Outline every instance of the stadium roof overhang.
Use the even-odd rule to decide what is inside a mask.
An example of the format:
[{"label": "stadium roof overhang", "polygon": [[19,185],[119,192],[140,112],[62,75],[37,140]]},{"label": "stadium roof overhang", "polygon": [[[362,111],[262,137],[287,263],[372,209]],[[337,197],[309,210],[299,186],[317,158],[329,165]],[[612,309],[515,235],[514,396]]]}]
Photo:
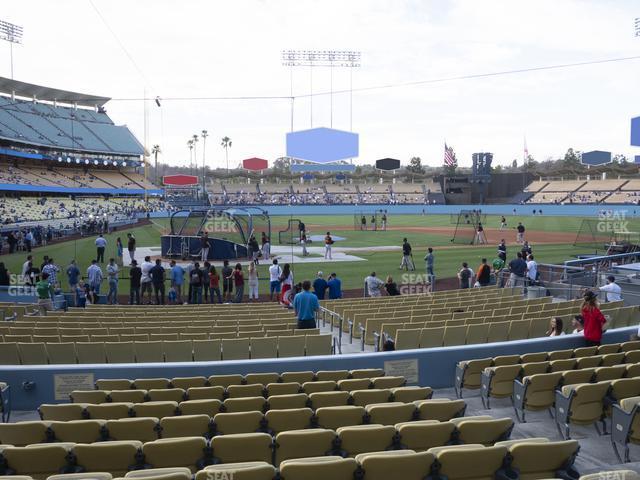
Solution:
[{"label": "stadium roof overhang", "polygon": [[111,98],[107,97],[79,93],[70,91],[52,88],[14,80],[4,77],[0,77],[0,93],[35,99],[39,100],[72,104],[89,107],[101,106],[108,102]]}]

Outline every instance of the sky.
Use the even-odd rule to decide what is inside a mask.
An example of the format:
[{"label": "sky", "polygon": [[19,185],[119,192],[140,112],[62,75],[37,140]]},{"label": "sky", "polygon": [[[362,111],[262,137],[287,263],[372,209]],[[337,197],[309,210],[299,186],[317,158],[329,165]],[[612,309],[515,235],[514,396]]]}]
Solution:
[{"label": "sky", "polygon": [[[0,19],[24,26],[23,44],[14,47],[14,79],[52,87],[112,97],[106,108],[115,123],[128,125],[141,142],[145,144],[145,98],[161,97],[161,107],[148,100],[148,146],[161,145],[160,161],[174,165],[189,165],[188,139],[207,129],[205,161],[212,169],[226,166],[221,137],[230,136],[229,163],[233,167],[245,158],[257,156],[271,161],[286,154],[285,135],[291,128],[291,87],[296,98],[293,104],[293,130],[325,126],[359,133],[361,154],[354,163],[370,164],[379,158],[394,157],[406,164],[412,156],[420,156],[424,165],[441,166],[445,141],[454,148],[461,166],[470,166],[472,152],[491,151],[496,165],[523,159],[524,142],[536,160],[561,157],[569,146],[582,152],[596,149],[640,156],[640,149],[629,146],[630,118],[640,115],[640,59],[575,67],[405,86],[399,84],[640,55],[640,37],[635,37],[634,19],[640,16],[640,4],[633,0],[540,0],[527,2],[507,0],[181,0],[21,0],[3,9]],[[352,50],[362,51],[361,67],[353,70],[352,108],[349,94],[307,96],[331,91],[331,68],[282,67],[280,56],[283,49]],[[349,92],[350,69],[333,68],[333,90]],[[10,45],[0,43],[0,76],[10,77]],[[287,97],[283,99],[206,100],[202,97],[242,97]],[[203,140],[195,146],[199,165],[203,160]]]}]

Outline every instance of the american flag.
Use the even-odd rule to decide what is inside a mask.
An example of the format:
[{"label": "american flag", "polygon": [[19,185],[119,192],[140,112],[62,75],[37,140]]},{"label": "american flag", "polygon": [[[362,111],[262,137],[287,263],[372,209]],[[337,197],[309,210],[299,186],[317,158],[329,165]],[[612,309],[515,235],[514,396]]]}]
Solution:
[{"label": "american flag", "polygon": [[452,147],[448,146],[447,145],[445,141],[444,148],[444,162],[445,166],[452,167],[456,165],[456,161],[454,152]]}]

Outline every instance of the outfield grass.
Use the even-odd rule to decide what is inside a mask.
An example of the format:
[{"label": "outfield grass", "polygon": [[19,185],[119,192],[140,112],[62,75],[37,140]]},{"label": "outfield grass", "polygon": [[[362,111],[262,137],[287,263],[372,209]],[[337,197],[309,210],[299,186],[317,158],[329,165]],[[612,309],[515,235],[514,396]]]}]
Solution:
[{"label": "outfield grass", "polygon": [[[413,246],[414,258],[418,273],[424,273],[424,256],[428,245],[435,249],[435,271],[438,278],[454,277],[464,260],[474,269],[483,257],[493,259],[496,255],[496,246],[478,247],[452,246],[449,235],[426,234],[408,230],[367,232],[353,230],[353,215],[328,216],[310,216],[302,219],[313,234],[322,235],[330,225],[333,235],[345,237],[344,241],[336,242],[336,246],[363,247],[371,246],[400,245],[404,236],[408,237]],[[313,279],[319,269],[327,274],[335,271],[342,280],[344,289],[361,288],[364,277],[374,270],[383,278],[390,273],[398,283],[403,281],[402,274],[398,269],[400,261],[400,252],[364,252],[356,253],[367,261],[341,262],[329,262],[293,265],[296,280]],[[94,236],[39,248],[33,251],[35,263],[39,266],[45,253],[64,269],[72,258],[77,260],[83,274],[95,255]],[[115,256],[115,243],[118,236],[126,243],[126,233],[130,231],[135,235],[139,247],[159,247],[161,234],[167,232],[168,220],[159,218],[151,225],[118,232],[106,236],[108,243],[105,258]],[[522,220],[528,229],[555,232],[577,232],[583,219],[575,217],[507,217],[510,228]],[[389,227],[445,227],[453,229],[449,215],[398,215],[389,217]],[[572,257],[577,251],[571,244],[547,245],[534,245],[536,260],[540,263],[558,263]],[[19,273],[27,255],[23,252],[11,255],[3,255],[0,259],[12,273]],[[290,216],[271,217],[272,240],[277,241],[277,232],[283,229]],[[267,265],[259,265],[260,293],[268,293]],[[500,216],[489,216],[485,225],[490,228],[499,226]],[[125,277],[120,283],[120,293],[128,293],[128,281]],[[640,220],[632,219],[629,228],[640,232]],[[65,273],[60,276],[64,289],[67,285]],[[508,258],[516,251],[512,246]],[[123,276],[129,277],[126,267]]]}]

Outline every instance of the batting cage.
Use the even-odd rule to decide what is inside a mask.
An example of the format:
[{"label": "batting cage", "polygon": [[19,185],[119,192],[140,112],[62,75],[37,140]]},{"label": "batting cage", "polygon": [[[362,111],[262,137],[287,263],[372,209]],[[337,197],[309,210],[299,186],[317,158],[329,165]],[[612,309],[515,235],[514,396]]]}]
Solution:
[{"label": "batting cage", "polygon": [[385,213],[381,210],[377,210],[370,212],[358,212],[354,214],[354,230],[359,231],[375,231],[382,230],[386,229],[386,222],[383,226],[383,216]]},{"label": "batting cage", "polygon": [[465,215],[469,215],[475,218],[484,225],[486,224],[487,215],[483,213],[478,210],[463,210],[458,213],[450,213],[450,225],[458,225],[460,215],[466,212]]},{"label": "batting cage", "polygon": [[161,236],[161,248],[163,257],[184,259],[197,257],[202,250],[202,242],[200,237],[206,232],[208,236],[209,252],[208,259],[213,260],[242,258],[247,256],[247,246],[252,235],[259,241],[263,232],[270,238],[270,219],[265,210],[254,207],[232,209],[220,208],[212,208],[204,210],[178,211],[171,215],[170,222],[170,234]]},{"label": "batting cage", "polygon": [[605,219],[583,219],[573,245],[579,247],[583,247],[593,249],[596,254],[599,250],[606,253],[614,238],[614,232],[610,223]]},{"label": "batting cage", "polygon": [[483,217],[486,218],[486,215],[476,210],[462,210],[456,215],[455,229],[451,243],[471,245],[474,244],[479,223],[484,223]]}]

